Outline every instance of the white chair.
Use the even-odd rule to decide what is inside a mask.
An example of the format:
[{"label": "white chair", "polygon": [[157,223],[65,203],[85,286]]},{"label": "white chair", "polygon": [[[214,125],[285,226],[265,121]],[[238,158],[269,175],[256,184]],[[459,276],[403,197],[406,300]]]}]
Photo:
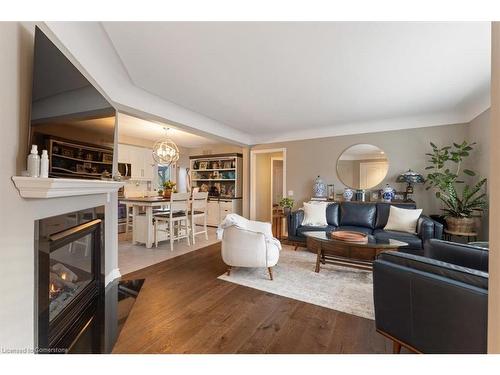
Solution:
[{"label": "white chair", "polygon": [[[195,244],[195,235],[204,233],[207,241],[208,239],[207,220],[208,198],[208,192],[193,192],[192,198],[191,209],[191,225],[192,243]],[[196,232],[196,219],[203,219],[203,230]]]},{"label": "white chair", "polygon": [[133,230],[133,205],[129,204],[126,204],[126,222],[125,233],[128,234],[129,230],[129,228]]},{"label": "white chair", "polygon": [[[154,222],[155,246],[158,247],[158,232],[166,232],[170,241],[170,248],[173,252],[173,244],[174,240],[178,240],[186,238],[189,246],[190,246],[189,233],[190,235],[189,210],[189,201],[190,193],[172,193],[170,200],[170,210],[167,214],[154,215]],[[164,224],[164,230],[160,227]]]},{"label": "white chair", "polygon": [[220,225],[218,231],[218,237],[222,239],[222,259],[229,267],[227,273],[229,277],[232,267],[266,267],[269,273],[270,279],[273,280],[272,268],[278,263],[281,246],[280,242],[272,236],[272,230],[271,223],[252,221],[246,219],[236,214],[229,214]]}]

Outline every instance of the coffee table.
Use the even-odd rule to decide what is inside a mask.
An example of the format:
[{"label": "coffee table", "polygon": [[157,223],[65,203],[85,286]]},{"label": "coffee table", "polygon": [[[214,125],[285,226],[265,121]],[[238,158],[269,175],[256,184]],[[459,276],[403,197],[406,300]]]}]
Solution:
[{"label": "coffee table", "polygon": [[368,243],[352,243],[331,238],[328,233],[321,231],[313,231],[309,232],[303,232],[307,240],[306,244],[308,249],[315,252],[317,255],[315,272],[320,272],[320,264],[332,264],[357,268],[367,270],[372,270],[372,264],[378,254],[383,251],[388,250],[395,250],[408,244],[404,242],[392,239],[384,240],[376,240],[370,237]]}]

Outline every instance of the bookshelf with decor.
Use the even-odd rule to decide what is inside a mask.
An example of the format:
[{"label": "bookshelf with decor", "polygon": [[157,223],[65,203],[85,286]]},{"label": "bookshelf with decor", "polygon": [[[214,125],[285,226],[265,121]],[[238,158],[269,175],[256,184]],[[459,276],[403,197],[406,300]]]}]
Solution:
[{"label": "bookshelf with decor", "polygon": [[60,140],[52,138],[49,141],[49,177],[58,177],[91,178],[100,179],[103,173],[108,172],[110,177],[112,175],[113,163],[113,149],[100,146],[83,144],[71,141]]},{"label": "bookshelf with decor", "polygon": [[224,218],[228,213],[236,213],[241,215],[242,211],[242,169],[243,165],[242,158],[242,154],[236,153],[229,154],[219,154],[195,156],[190,156],[190,175],[192,188],[199,188],[200,191],[209,193],[208,211],[208,215],[207,219],[208,225],[217,226]]}]

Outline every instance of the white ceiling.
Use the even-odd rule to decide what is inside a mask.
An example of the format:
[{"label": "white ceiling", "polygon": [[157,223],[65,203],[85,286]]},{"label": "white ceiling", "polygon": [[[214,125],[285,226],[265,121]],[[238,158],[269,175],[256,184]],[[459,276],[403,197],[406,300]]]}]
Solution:
[{"label": "white ceiling", "polygon": [[345,22],[292,23],[288,22],[209,22],[104,22],[103,26],[133,83],[148,92],[252,136],[254,143],[437,125],[469,121],[489,107],[490,55],[490,24],[486,22],[407,23]]},{"label": "white ceiling", "polygon": [[[118,115],[118,131],[119,139],[123,139],[123,136],[130,137],[151,142],[155,142],[165,137],[168,132],[168,137],[172,139],[178,146],[189,148],[201,147],[205,145],[219,143],[215,140],[193,134],[176,128],[169,124],[144,120],[139,118],[120,113]],[[165,130],[166,127],[168,131]]]}]

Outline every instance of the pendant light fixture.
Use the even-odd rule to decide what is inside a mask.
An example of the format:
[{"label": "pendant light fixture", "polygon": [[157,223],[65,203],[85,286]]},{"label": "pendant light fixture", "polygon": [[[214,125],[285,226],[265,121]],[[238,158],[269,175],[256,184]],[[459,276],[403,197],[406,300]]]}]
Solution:
[{"label": "pendant light fixture", "polygon": [[179,157],[179,151],[177,145],[168,136],[168,128],[164,128],[166,134],[164,138],[157,141],[154,145],[152,154],[155,161],[160,164],[169,166],[174,163],[178,161]]}]

